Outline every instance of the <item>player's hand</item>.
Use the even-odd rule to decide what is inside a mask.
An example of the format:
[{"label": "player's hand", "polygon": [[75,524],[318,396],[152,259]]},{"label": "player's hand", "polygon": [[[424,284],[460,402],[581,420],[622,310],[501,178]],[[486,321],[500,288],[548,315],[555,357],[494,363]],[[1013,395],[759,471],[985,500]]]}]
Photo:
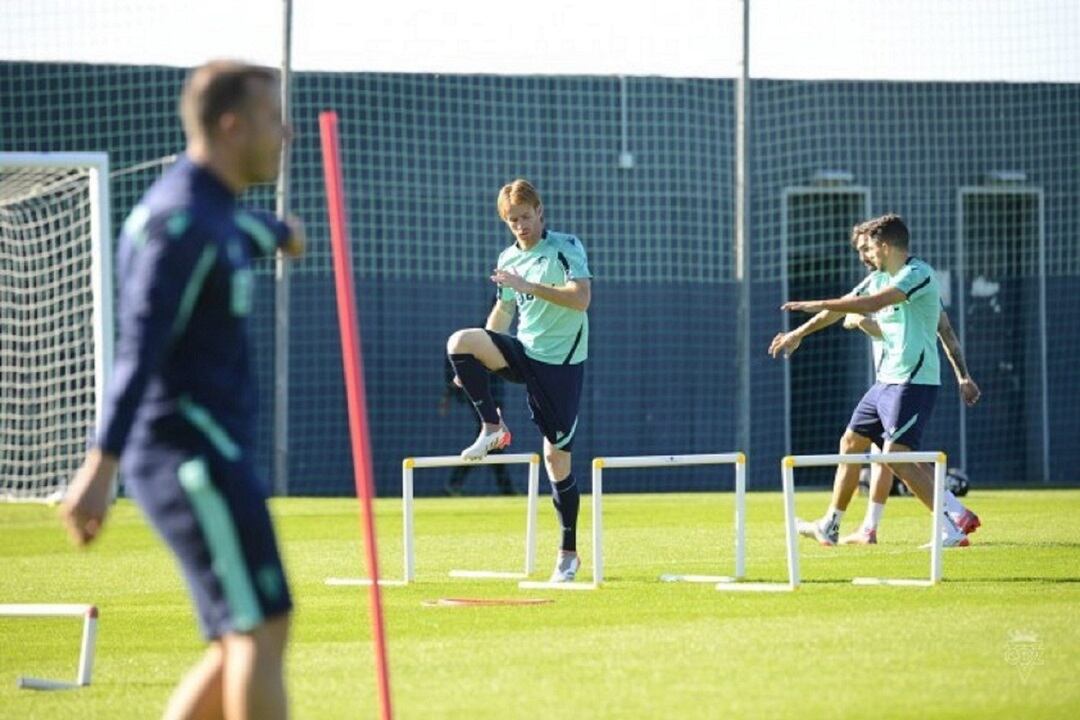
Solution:
[{"label": "player's hand", "polygon": [[961,396],[967,406],[972,406],[976,404],[981,396],[981,391],[977,384],[970,378],[959,381],[959,388]]},{"label": "player's hand", "polygon": [[500,286],[509,287],[518,292],[524,293],[528,293],[531,289],[532,284],[524,278],[511,270],[495,269],[490,278],[492,282]]},{"label": "player's hand", "polygon": [[294,258],[300,257],[304,252],[306,245],[306,235],[301,219],[291,215],[284,220],[290,231],[291,232],[281,248],[282,252],[289,257]]},{"label": "player's hand", "polygon": [[849,313],[845,315],[843,323],[844,330],[854,330],[859,328],[864,316],[854,313]]},{"label": "player's hand", "polygon": [[787,311],[798,311],[815,314],[824,309],[821,304],[821,301],[790,301],[782,304],[781,309]]},{"label": "player's hand", "polygon": [[790,357],[801,344],[801,338],[794,332],[784,333],[780,332],[774,337],[769,348],[769,353],[773,358],[777,358],[782,351],[786,357]]},{"label": "player's hand", "polygon": [[83,546],[91,541],[99,534],[107,512],[112,483],[116,473],[117,459],[94,448],[88,453],[83,464],[76,473],[61,505],[60,516],[75,545]]}]

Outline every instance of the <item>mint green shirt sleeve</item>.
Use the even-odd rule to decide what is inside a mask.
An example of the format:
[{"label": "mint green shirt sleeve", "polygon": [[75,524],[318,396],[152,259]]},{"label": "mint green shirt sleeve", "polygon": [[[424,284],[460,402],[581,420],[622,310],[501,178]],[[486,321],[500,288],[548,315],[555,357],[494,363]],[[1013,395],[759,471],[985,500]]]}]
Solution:
[{"label": "mint green shirt sleeve", "polygon": [[855,286],[849,294],[855,296],[864,296],[870,294],[870,289],[872,282],[873,276],[872,274],[866,276],[859,284]]},{"label": "mint green shirt sleeve", "polygon": [[593,277],[588,266],[587,255],[581,242],[576,238],[571,238],[565,245],[563,252],[570,268],[567,273],[568,279],[587,279]]},{"label": "mint green shirt sleeve", "polygon": [[931,271],[928,266],[923,263],[908,263],[891,280],[890,285],[902,291],[910,301],[913,295],[930,283],[931,279]]}]

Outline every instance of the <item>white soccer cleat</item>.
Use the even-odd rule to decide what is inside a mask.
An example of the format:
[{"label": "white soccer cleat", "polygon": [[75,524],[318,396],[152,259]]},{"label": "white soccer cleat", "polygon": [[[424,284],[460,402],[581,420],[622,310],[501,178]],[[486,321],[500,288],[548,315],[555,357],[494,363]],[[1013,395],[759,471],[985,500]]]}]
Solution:
[{"label": "white soccer cleat", "polygon": [[796,526],[797,532],[801,535],[815,540],[821,545],[827,547],[831,547],[836,545],[839,539],[839,527],[833,526],[827,529],[823,529],[823,521],[806,521],[796,518]]},{"label": "white soccer cleat", "polygon": [[862,526],[857,531],[843,537],[839,538],[838,543],[841,545],[872,545],[877,544],[877,540],[876,529]]},{"label": "white soccer cleat", "polygon": [[560,552],[558,556],[555,568],[549,580],[552,583],[567,583],[573,581],[580,566],[580,560],[577,554],[567,554]]},{"label": "white soccer cleat", "polygon": [[973,512],[969,509],[965,508],[962,514],[956,516],[950,515],[957,528],[966,535],[974,533],[981,525],[980,518]]},{"label": "white soccer cleat", "polygon": [[[954,522],[946,512],[944,519],[944,527],[942,533],[942,548],[957,547],[966,547],[970,546],[970,541],[967,536]],[[931,543],[927,543],[921,546],[922,550],[931,548]]]},{"label": "white soccer cleat", "polygon": [[459,453],[462,460],[473,462],[484,459],[491,451],[508,447],[512,438],[511,433],[505,425],[501,425],[497,430],[489,432],[483,426],[478,436],[474,442]]}]

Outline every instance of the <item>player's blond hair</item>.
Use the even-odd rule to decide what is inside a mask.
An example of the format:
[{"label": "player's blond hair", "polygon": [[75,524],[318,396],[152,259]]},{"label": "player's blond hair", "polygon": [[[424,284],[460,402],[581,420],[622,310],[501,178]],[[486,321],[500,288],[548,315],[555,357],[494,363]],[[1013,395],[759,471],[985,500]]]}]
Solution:
[{"label": "player's blond hair", "polygon": [[214,60],[192,70],[186,80],[180,97],[179,110],[185,134],[189,142],[212,135],[217,123],[224,114],[243,109],[253,93],[252,87],[256,82],[278,83],[278,73],[274,69],[233,60]]},{"label": "player's blond hair", "polygon": [[539,209],[542,205],[540,195],[534,186],[527,180],[519,178],[501,187],[498,195],[497,204],[499,217],[505,220],[512,205],[526,204]]}]

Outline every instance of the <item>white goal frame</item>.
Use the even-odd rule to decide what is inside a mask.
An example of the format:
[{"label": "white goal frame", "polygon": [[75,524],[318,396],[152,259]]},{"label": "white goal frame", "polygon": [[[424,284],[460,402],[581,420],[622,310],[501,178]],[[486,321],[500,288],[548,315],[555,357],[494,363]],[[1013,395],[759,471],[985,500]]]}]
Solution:
[{"label": "white goal frame", "polygon": [[[109,186],[110,169],[108,153],[100,152],[0,152],[0,167],[27,168],[85,169],[88,174],[89,222],[91,241],[91,289],[93,296],[93,311],[95,419],[100,418],[103,408],[106,383],[112,368],[114,332],[113,325],[112,238],[110,214],[111,206]],[[22,501],[50,501],[56,498],[37,498],[29,497],[9,498],[0,491],[0,499],[12,499]]]}]

